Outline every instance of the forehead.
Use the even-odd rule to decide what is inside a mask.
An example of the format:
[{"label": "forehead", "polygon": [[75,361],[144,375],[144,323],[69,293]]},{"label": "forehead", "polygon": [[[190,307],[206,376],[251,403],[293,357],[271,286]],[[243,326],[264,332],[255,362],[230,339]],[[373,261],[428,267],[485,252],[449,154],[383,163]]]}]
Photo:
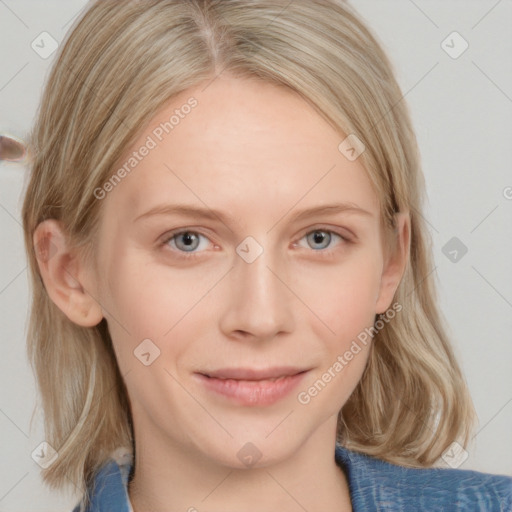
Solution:
[{"label": "forehead", "polygon": [[337,148],[346,136],[334,130],[310,104],[293,91],[261,81],[220,76],[207,86],[203,85],[184,91],[161,108],[126,154],[122,166],[130,157],[136,159],[135,166],[111,194],[109,201],[115,202],[116,208],[129,209],[134,215],[157,202],[192,202],[199,205],[239,208],[258,207],[275,215],[290,209],[299,201],[301,207],[335,200],[350,201],[370,210],[378,210],[378,201],[361,160],[350,161]]}]

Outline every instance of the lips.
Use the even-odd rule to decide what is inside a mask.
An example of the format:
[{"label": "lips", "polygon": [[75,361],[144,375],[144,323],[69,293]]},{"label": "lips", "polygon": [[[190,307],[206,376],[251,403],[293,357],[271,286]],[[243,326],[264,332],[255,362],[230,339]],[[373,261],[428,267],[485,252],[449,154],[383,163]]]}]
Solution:
[{"label": "lips", "polygon": [[203,372],[202,374],[208,377],[225,380],[228,379],[250,381],[254,381],[269,380],[274,381],[280,378],[295,375],[307,370],[286,366],[288,367],[277,367],[265,369],[239,368],[226,368],[213,371]]},{"label": "lips", "polygon": [[238,405],[251,406],[268,406],[280,400],[286,396],[296,387],[308,370],[301,369],[296,367],[275,367],[266,369],[240,368],[228,368],[194,374],[200,383],[206,390],[223,399]]}]

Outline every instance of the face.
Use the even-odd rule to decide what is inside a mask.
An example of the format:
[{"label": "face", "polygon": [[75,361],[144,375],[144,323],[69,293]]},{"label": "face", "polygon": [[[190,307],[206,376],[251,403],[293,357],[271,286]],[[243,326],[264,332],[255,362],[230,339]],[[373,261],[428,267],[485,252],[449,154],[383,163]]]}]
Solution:
[{"label": "face", "polygon": [[[384,288],[385,261],[379,215],[379,203],[360,159],[351,162],[337,149],[343,138],[306,102],[290,90],[254,80],[220,76],[203,91],[201,86],[182,93],[158,113],[119,165],[120,169],[137,150],[136,163],[102,199],[102,220],[98,234],[96,296],[106,319],[130,398],[137,446],[147,450],[162,443],[229,466],[242,466],[248,454],[260,465],[283,459],[324,428],[335,432],[337,414],[359,381],[366,364],[370,343],[352,344],[392,302],[392,292]],[[165,124],[174,115],[172,130]]]}]

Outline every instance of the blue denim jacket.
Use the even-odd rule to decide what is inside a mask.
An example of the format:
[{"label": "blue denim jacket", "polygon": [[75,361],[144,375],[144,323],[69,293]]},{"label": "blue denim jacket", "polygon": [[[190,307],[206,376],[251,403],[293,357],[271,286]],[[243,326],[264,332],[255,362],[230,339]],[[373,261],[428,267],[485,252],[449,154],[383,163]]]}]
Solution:
[{"label": "blue denim jacket", "polygon": [[[414,469],[397,466],[336,445],[335,456],[337,464],[344,470],[348,480],[353,512],[414,512],[418,511],[439,512],[512,512],[512,477],[489,474],[468,470],[441,468]],[[133,512],[128,497],[128,482],[132,465],[129,459],[118,462],[112,459],[97,473],[91,495],[91,503],[85,512]],[[72,512],[80,512],[79,505]]]}]

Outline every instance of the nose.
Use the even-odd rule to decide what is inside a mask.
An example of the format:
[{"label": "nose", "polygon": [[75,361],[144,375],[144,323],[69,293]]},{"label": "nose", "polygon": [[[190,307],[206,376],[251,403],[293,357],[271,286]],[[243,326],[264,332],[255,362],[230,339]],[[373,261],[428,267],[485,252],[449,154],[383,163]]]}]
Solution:
[{"label": "nose", "polygon": [[229,296],[223,302],[220,324],[221,329],[227,337],[260,341],[271,340],[280,332],[292,332],[295,324],[293,310],[293,293],[287,285],[287,271],[282,258],[278,261],[271,251],[265,249],[255,260],[250,263],[235,253],[234,267],[229,274],[229,282],[226,292]]}]

